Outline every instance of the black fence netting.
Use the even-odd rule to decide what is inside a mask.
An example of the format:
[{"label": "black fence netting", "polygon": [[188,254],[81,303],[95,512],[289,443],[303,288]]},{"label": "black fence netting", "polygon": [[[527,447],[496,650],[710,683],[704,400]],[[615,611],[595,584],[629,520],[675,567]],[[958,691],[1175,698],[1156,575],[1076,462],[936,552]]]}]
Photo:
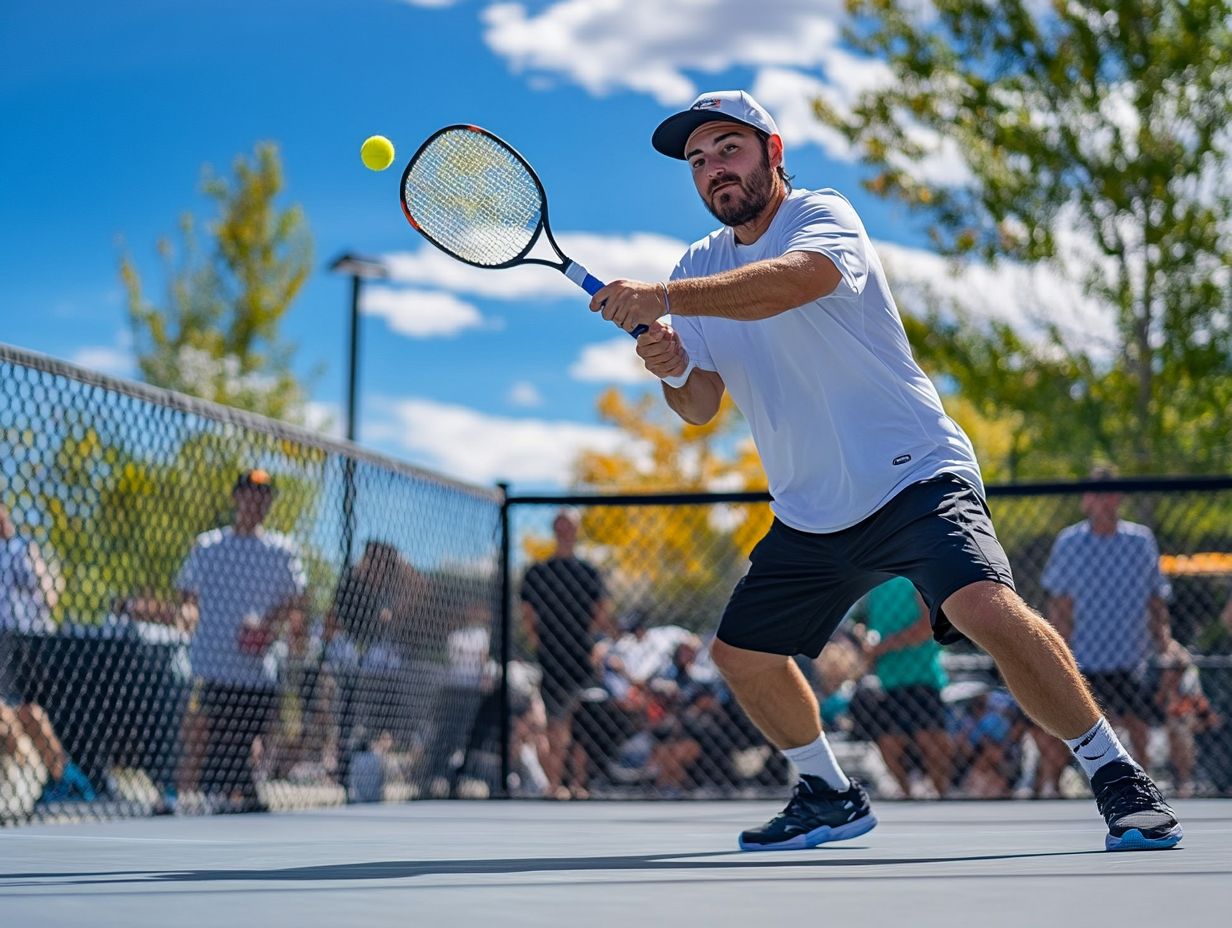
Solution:
[{"label": "black fence netting", "polygon": [[416,470],[255,417],[145,387],[103,378],[15,349],[0,348],[0,823],[88,816],[235,811],[448,794],[485,698],[499,691],[499,494]]},{"label": "black fence netting", "polygon": [[[749,553],[771,524],[769,506],[755,493],[668,498],[510,497],[512,538],[508,593],[513,626],[511,783],[520,795],[620,797],[721,797],[781,794],[794,774],[742,712],[707,654],[729,593],[747,568]],[[1227,794],[1232,781],[1232,480],[1149,480],[990,488],[989,504],[1021,594],[1065,634],[1100,703],[1135,757],[1177,796]],[[968,643],[942,648],[931,639],[927,609],[910,582],[896,577],[855,603],[818,659],[796,658],[817,699],[824,726],[840,764],[879,795],[902,797],[1078,796],[1089,789],[1065,746],[1034,726],[1001,684],[991,660]]]}]

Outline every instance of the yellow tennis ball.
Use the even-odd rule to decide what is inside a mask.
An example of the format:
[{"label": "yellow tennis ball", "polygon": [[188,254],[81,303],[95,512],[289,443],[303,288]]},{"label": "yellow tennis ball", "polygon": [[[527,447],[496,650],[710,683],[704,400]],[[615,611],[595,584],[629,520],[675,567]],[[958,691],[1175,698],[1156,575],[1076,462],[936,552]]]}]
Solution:
[{"label": "yellow tennis ball", "polygon": [[374,135],[365,140],[361,147],[361,158],[366,167],[374,171],[381,171],[386,169],[394,162],[395,152],[392,142],[384,136]]}]

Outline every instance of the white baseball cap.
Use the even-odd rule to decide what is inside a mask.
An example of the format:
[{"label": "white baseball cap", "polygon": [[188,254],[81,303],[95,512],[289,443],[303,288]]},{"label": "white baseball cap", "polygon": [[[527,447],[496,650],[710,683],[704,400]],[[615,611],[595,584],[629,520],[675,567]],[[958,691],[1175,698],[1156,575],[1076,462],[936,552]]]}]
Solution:
[{"label": "white baseball cap", "polygon": [[773,119],[766,110],[744,90],[706,92],[698,96],[688,109],[668,117],[657,127],[652,136],[652,143],[655,149],[664,155],[684,161],[684,149],[688,139],[699,126],[711,121],[726,121],[743,123],[769,135],[778,135],[779,131]]}]

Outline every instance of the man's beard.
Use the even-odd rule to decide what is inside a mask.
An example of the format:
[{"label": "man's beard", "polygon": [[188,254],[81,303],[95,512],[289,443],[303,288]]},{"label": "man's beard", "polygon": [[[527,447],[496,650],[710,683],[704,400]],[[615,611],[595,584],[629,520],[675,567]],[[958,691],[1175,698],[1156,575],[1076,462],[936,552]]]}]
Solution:
[{"label": "man's beard", "polygon": [[[731,227],[739,226],[753,221],[764,211],[770,202],[773,190],[772,176],[768,162],[764,162],[759,167],[750,172],[747,178],[740,179],[737,186],[727,188],[724,193],[730,192],[738,195],[730,197],[726,202],[717,203],[709,196],[703,198],[704,203],[715,218],[725,225]],[[743,198],[739,198],[738,193],[744,193]]]}]

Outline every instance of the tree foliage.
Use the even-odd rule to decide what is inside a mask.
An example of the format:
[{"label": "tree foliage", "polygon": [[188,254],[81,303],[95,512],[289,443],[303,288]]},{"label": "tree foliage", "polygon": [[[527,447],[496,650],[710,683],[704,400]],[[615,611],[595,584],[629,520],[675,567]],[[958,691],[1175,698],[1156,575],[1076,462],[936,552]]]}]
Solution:
[{"label": "tree foliage", "polygon": [[[1094,457],[1117,463],[1126,472],[1212,472],[1232,469],[1226,411],[1232,404],[1232,188],[1227,165],[1232,139],[1232,11],[1226,0],[1055,1],[1048,11],[1024,0],[938,0],[927,7],[909,0],[850,0],[853,44],[887,64],[892,79],[863,95],[849,113],[817,100],[817,116],[857,145],[873,170],[868,189],[921,211],[939,250],[966,260],[1040,262],[1076,278],[1104,309],[1110,345],[1075,337],[1068,325],[1074,306],[1039,305],[1040,317],[1050,320],[1041,338],[938,311],[914,325],[913,342],[925,367],[953,378],[962,394],[986,417],[1020,416],[1014,476],[1084,472]],[[968,180],[956,185],[924,167],[929,156],[961,160]]]},{"label": "tree foliage", "polygon": [[180,220],[181,246],[178,256],[169,239],[158,242],[168,281],[167,295],[162,307],[149,302],[133,258],[124,256],[120,265],[143,378],[153,384],[288,421],[302,421],[306,396],[290,365],[295,346],[280,337],[279,327],[312,268],[312,242],[302,210],[296,205],[283,208],[276,201],[284,186],[280,156],[274,143],[258,144],[251,160],[238,156],[231,179],[214,175],[208,168],[202,190],[217,208],[217,217],[206,226],[207,242],[203,245],[196,220],[188,213]]}]

